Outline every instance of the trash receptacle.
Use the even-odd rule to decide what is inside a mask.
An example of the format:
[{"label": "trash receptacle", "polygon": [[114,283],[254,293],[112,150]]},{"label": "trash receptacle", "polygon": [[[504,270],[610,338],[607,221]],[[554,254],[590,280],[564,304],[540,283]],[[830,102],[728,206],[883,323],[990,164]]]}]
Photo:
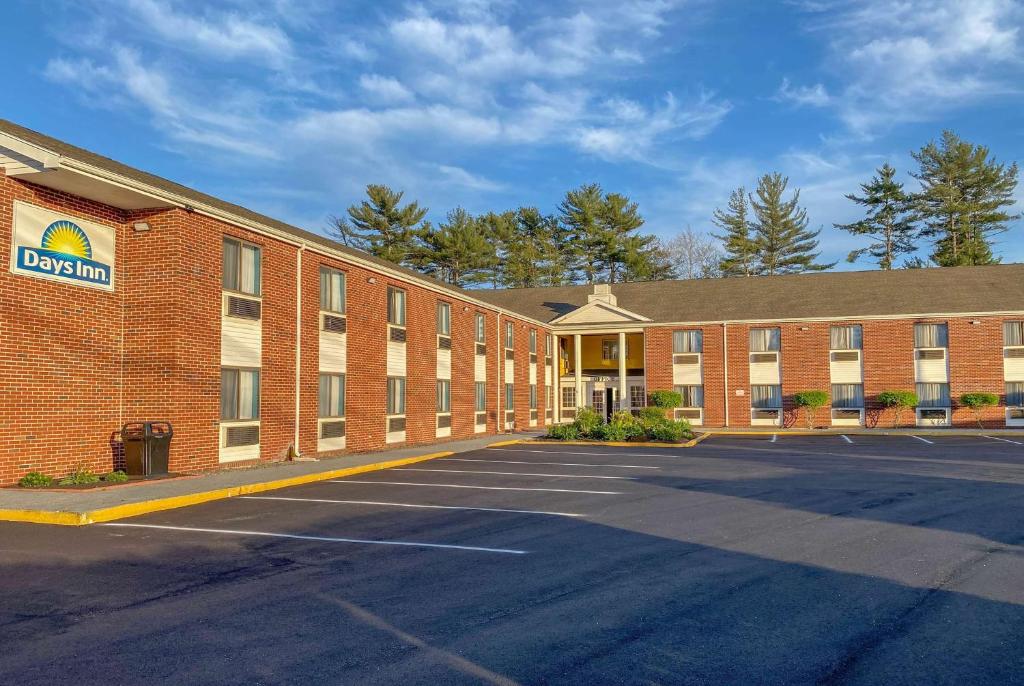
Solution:
[{"label": "trash receptacle", "polygon": [[166,475],[168,471],[170,441],[173,435],[173,429],[170,423],[165,421],[131,422],[122,427],[121,434],[125,452],[126,472],[129,476],[143,476]]}]

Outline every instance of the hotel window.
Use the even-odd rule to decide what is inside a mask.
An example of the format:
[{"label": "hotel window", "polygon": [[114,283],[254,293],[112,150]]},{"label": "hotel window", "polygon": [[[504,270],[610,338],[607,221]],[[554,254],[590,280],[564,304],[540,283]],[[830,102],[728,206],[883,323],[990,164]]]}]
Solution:
[{"label": "hotel window", "polygon": [[832,384],[831,389],[831,406],[834,408],[864,408],[863,384]]},{"label": "hotel window", "polygon": [[949,387],[949,383],[916,383],[916,392],[918,396],[918,408],[946,408],[951,406]]},{"label": "hotel window", "polygon": [[529,333],[529,352],[532,354],[536,354],[537,350],[537,334],[536,330],[531,330]]},{"label": "hotel window", "polygon": [[561,392],[562,398],[562,407],[575,407],[576,403],[575,392],[575,387],[563,387]]},{"label": "hotel window", "polygon": [[603,415],[605,411],[604,402],[605,404],[605,392],[601,390],[592,390],[592,408],[598,413]]},{"label": "hotel window", "polygon": [[858,350],[862,348],[862,329],[861,325],[848,325],[846,326],[834,326],[830,327],[830,350]]},{"label": "hotel window", "polygon": [[406,379],[403,377],[387,377],[387,384],[386,415],[405,415]]},{"label": "hotel window", "polygon": [[1004,324],[1004,346],[1009,347],[1015,347],[1024,346],[1024,321],[1006,321]]},{"label": "hotel window", "polygon": [[512,383],[507,383],[504,385],[505,391],[505,410],[510,411],[514,409],[514,387]]},{"label": "hotel window", "polygon": [[644,407],[646,403],[646,396],[644,386],[630,386],[630,403],[632,407],[637,408]]},{"label": "hotel window", "polygon": [[259,418],[260,398],[260,371],[253,369],[223,368],[221,372],[221,419],[226,421],[243,420],[254,420]]},{"label": "hotel window", "polygon": [[948,347],[948,329],[945,323],[939,324],[914,324],[914,339],[916,348],[944,348]]},{"label": "hotel window", "polygon": [[682,330],[673,332],[673,353],[702,353],[703,349],[703,338],[701,330]]},{"label": "hotel window", "polygon": [[393,287],[389,287],[387,292],[388,296],[387,311],[388,323],[394,326],[404,327],[406,324],[406,292],[401,289]]},{"label": "hotel window", "polygon": [[529,409],[534,410],[538,409],[537,384],[530,384],[529,389]]},{"label": "hotel window", "polygon": [[450,380],[437,380],[437,413],[449,413],[451,410],[451,384]]},{"label": "hotel window", "polygon": [[1024,382],[1006,382],[1005,386],[1006,396],[1005,403],[1007,407],[1016,408],[1020,408],[1024,407]]},{"label": "hotel window", "polygon": [[505,348],[510,349],[514,347],[514,327],[513,322],[506,322],[505,329]]},{"label": "hotel window", "polygon": [[485,342],[485,315],[478,313],[475,316],[475,341],[481,344]]},{"label": "hotel window", "polygon": [[781,333],[779,328],[754,328],[749,331],[750,352],[775,352],[780,351]]},{"label": "hotel window", "polygon": [[339,418],[345,416],[345,375],[339,374],[319,374],[319,418]]},{"label": "hotel window", "polygon": [[751,385],[751,407],[757,409],[778,409],[782,407],[781,385]]},{"label": "hotel window", "polygon": [[344,315],[346,311],[346,285],[345,274],[338,270],[325,267],[320,268],[320,310]]},{"label": "hotel window", "polygon": [[446,302],[438,302],[437,307],[437,334],[441,336],[450,336],[450,304]]},{"label": "hotel window", "polygon": [[486,383],[481,381],[479,382],[475,382],[475,410],[478,412],[482,412],[486,410]]},{"label": "hotel window", "polygon": [[703,385],[675,385],[674,390],[680,394],[682,399],[681,403],[678,407],[685,408],[698,408],[703,407]]},{"label": "hotel window", "polygon": [[618,344],[617,340],[606,339],[602,341],[602,361],[614,361],[618,360]]},{"label": "hotel window", "polygon": [[546,334],[545,339],[545,357],[551,357],[552,353],[553,343],[551,334]]},{"label": "hotel window", "polygon": [[259,296],[261,292],[261,257],[260,248],[235,239],[224,237],[223,242],[223,266],[222,283],[225,290],[235,291],[254,296]]}]

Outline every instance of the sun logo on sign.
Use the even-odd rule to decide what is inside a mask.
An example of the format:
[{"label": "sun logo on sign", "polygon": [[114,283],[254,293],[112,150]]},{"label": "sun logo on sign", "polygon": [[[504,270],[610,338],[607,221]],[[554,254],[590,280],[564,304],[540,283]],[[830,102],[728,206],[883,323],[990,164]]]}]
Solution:
[{"label": "sun logo on sign", "polygon": [[50,250],[59,253],[86,259],[92,259],[92,250],[89,238],[81,228],[69,220],[59,220],[50,224],[44,231],[41,238],[41,247],[46,250]]}]

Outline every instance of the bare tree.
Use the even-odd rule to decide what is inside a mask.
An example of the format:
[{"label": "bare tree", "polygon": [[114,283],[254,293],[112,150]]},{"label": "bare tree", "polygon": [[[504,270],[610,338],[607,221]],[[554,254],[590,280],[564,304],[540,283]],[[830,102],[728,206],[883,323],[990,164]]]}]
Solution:
[{"label": "bare tree", "polygon": [[673,265],[679,277],[684,279],[707,278],[715,278],[721,276],[719,264],[722,256],[717,243],[711,236],[705,233],[696,232],[688,225],[685,229],[667,241],[666,247]]}]

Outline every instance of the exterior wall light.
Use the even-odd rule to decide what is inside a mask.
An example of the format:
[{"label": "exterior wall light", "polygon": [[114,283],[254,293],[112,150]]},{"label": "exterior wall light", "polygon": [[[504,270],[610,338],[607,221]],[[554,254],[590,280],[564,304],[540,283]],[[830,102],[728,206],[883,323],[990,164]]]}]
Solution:
[{"label": "exterior wall light", "polygon": [[143,222],[137,222],[133,223],[133,229],[137,232],[146,232],[150,230],[150,226],[147,222],[141,221]]}]

